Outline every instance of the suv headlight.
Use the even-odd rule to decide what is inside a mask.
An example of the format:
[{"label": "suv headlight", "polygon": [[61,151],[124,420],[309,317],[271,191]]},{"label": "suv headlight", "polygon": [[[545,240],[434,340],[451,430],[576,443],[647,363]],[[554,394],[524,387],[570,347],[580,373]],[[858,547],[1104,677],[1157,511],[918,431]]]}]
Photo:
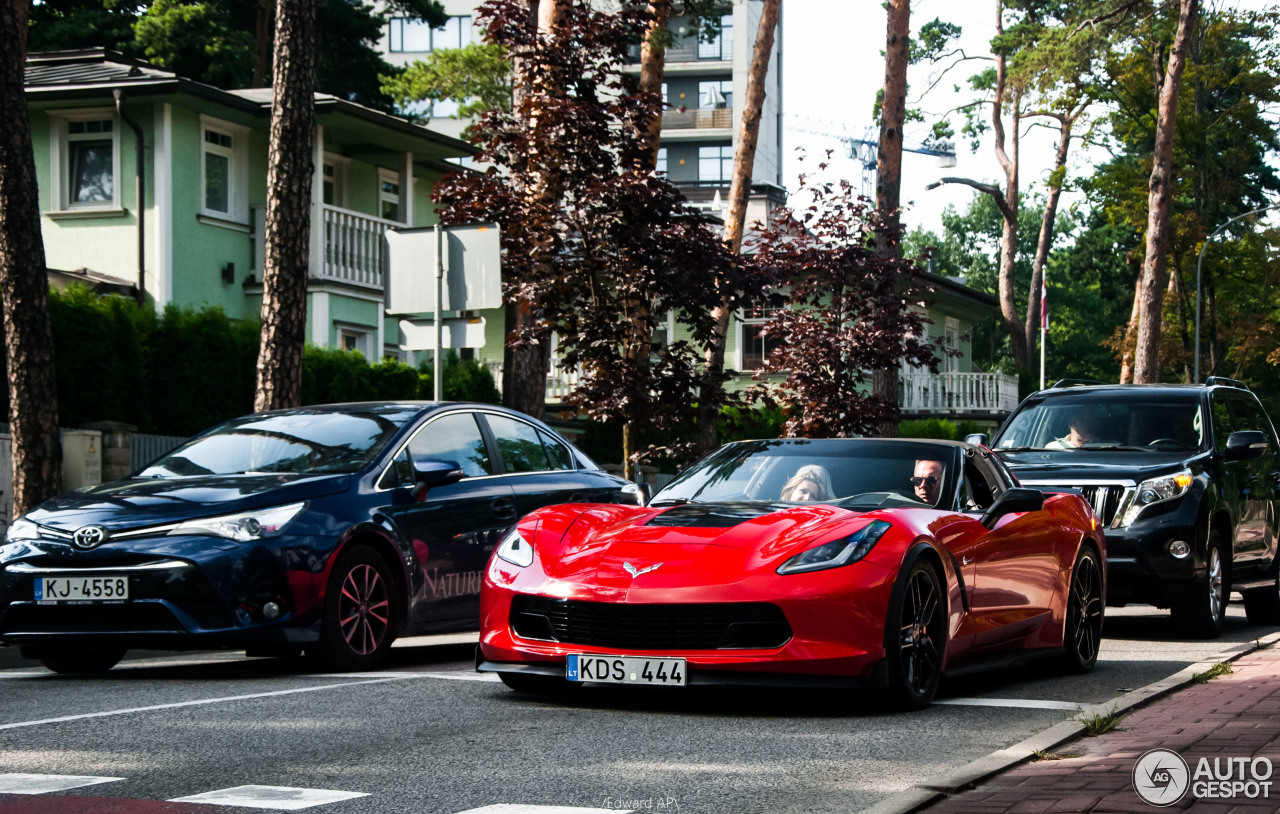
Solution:
[{"label": "suv headlight", "polygon": [[1127,526],[1136,521],[1144,509],[1150,505],[1175,499],[1187,493],[1193,481],[1193,477],[1190,469],[1185,469],[1180,472],[1143,481],[1136,489],[1132,500],[1121,521],[1121,526]]},{"label": "suv headlight", "polygon": [[779,575],[802,573],[838,567],[856,562],[866,556],[875,544],[891,527],[890,523],[883,521],[874,521],[851,535],[811,548],[794,556],[776,570]]},{"label": "suv headlight", "polygon": [[240,542],[250,542],[279,534],[307,507],[305,501],[284,506],[267,508],[238,514],[189,520],[181,523],[167,533],[171,536],[199,535],[220,537]]},{"label": "suv headlight", "polygon": [[5,541],[9,542],[21,540],[34,540],[40,538],[40,527],[34,522],[24,519],[17,519],[7,529],[5,535]]},{"label": "suv headlight", "polygon": [[532,564],[534,554],[532,544],[520,534],[518,528],[514,527],[503,537],[495,553],[501,559],[519,567],[527,567]]}]

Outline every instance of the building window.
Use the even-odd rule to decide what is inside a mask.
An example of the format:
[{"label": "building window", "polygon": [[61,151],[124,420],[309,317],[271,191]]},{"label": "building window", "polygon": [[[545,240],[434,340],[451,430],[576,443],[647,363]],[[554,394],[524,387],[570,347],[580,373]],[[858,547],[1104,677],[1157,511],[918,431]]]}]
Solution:
[{"label": "building window", "polygon": [[722,16],[721,27],[721,32],[712,42],[706,42],[700,39],[697,48],[697,55],[699,60],[708,60],[731,61],[733,46],[733,18],[731,14]]},{"label": "building window", "polygon": [[758,307],[743,312],[739,321],[739,344],[740,370],[751,371],[762,368],[773,350],[783,344],[780,338],[772,335],[766,336],[761,333],[762,328],[774,317],[776,309]]},{"label": "building window", "polygon": [[400,174],[385,170],[379,170],[379,216],[386,220],[401,222],[402,204]]},{"label": "building window", "polygon": [[698,181],[729,181],[732,177],[733,155],[734,151],[732,145],[722,145],[718,146],[699,146]]},{"label": "building window", "polygon": [[325,153],[322,171],[323,175],[323,204],[341,208],[346,208],[347,171],[348,158]]},{"label": "building window", "polygon": [[390,52],[423,53],[443,49],[460,48],[472,42],[471,16],[450,16],[442,28],[432,29],[426,21],[409,18],[392,18],[389,23],[389,48]]},{"label": "building window", "polygon": [[365,358],[369,360],[373,341],[373,332],[369,329],[356,326],[337,325],[338,341],[339,348],[345,351],[361,353]]},{"label": "building window", "polygon": [[247,167],[245,142],[247,129],[201,116],[202,150],[202,213],[213,217],[247,223]]},{"label": "building window", "polygon": [[660,148],[658,150],[656,164],[656,171],[664,174],[668,172],[667,165],[667,148]]},{"label": "building window", "polygon": [[117,179],[120,171],[119,135],[113,112],[108,108],[52,114],[52,186],[57,192],[54,198],[54,208],[60,210],[91,209],[120,209]]},{"label": "building window", "polygon": [[699,109],[723,109],[732,107],[732,80],[719,80],[715,81],[699,81]]}]

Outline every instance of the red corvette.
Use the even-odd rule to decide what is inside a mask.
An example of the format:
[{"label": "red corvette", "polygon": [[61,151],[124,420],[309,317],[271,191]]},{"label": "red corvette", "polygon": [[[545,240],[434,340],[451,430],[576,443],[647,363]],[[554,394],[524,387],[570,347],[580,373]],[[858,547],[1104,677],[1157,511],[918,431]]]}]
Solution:
[{"label": "red corvette", "polygon": [[1019,487],[1001,461],[982,447],[943,441],[790,439],[734,443],[709,455],[657,494],[647,507],[569,504],[542,509],[522,519],[501,541],[488,565],[482,587],[478,670],[496,672],[510,688],[524,692],[557,692],[592,682],[664,686],[778,684],[806,687],[886,688],[901,706],[919,708],[931,702],[942,676],[1051,655],[1068,671],[1088,672],[1096,663],[1103,619],[1106,542],[1092,507],[1077,493],[1047,493]]}]

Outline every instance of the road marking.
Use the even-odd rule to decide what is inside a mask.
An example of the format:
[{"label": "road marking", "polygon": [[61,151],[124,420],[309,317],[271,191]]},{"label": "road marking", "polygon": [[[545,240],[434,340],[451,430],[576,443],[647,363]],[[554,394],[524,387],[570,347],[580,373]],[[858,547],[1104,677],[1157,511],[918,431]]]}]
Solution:
[{"label": "road marking", "polygon": [[500,680],[497,674],[491,673],[477,673],[469,671],[452,671],[448,672],[435,672],[418,674],[424,677],[451,680],[490,682],[499,682]]},{"label": "road marking", "polygon": [[1039,709],[1078,711],[1087,705],[1081,703],[1046,700],[1026,699],[990,698],[958,698],[934,699],[933,704],[946,705]]},{"label": "road marking", "polygon": [[35,795],[62,791],[87,786],[119,781],[125,778],[108,777],[10,773],[0,774],[0,793],[9,794]]},{"label": "road marking", "polygon": [[397,677],[367,680],[250,694],[213,698],[121,709],[19,722],[0,724],[0,730],[15,729],[50,724],[105,717],[238,701],[283,696],[302,693],[323,691],[372,684],[404,680],[404,678]]},{"label": "road marking", "polygon": [[631,810],[590,808],[582,807],[552,806],[520,804],[503,804],[491,805],[459,812],[456,814],[630,814]]},{"label": "road marking", "polygon": [[246,785],[169,800],[169,802],[205,804],[276,810],[298,810],[336,802],[368,796],[369,794],[356,792],[256,785]]}]

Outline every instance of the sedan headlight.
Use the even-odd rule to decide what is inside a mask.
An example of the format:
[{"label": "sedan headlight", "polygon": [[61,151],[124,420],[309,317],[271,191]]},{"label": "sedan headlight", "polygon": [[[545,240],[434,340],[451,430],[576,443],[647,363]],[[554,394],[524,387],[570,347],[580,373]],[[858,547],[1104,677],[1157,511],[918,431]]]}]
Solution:
[{"label": "sedan headlight", "polygon": [[24,519],[16,519],[8,528],[5,534],[5,541],[32,540],[40,538],[40,527],[34,522]]},{"label": "sedan headlight", "polygon": [[532,544],[523,537],[517,528],[513,527],[502,539],[495,553],[501,559],[519,567],[529,567],[532,563],[534,554]]},{"label": "sedan headlight", "polygon": [[777,569],[777,574],[789,574],[802,573],[838,567],[854,563],[866,556],[875,544],[891,527],[890,523],[883,521],[874,521],[853,534],[809,549],[793,557]]},{"label": "sedan headlight", "polygon": [[1180,472],[1143,481],[1136,489],[1132,500],[1121,521],[1121,526],[1127,526],[1135,522],[1146,507],[1158,503],[1175,499],[1187,493],[1193,481],[1193,477],[1190,469],[1185,469]]},{"label": "sedan headlight", "polygon": [[305,501],[284,506],[267,508],[239,514],[189,520],[181,523],[167,533],[171,536],[205,535],[220,537],[240,542],[249,542],[279,534],[307,507]]}]

